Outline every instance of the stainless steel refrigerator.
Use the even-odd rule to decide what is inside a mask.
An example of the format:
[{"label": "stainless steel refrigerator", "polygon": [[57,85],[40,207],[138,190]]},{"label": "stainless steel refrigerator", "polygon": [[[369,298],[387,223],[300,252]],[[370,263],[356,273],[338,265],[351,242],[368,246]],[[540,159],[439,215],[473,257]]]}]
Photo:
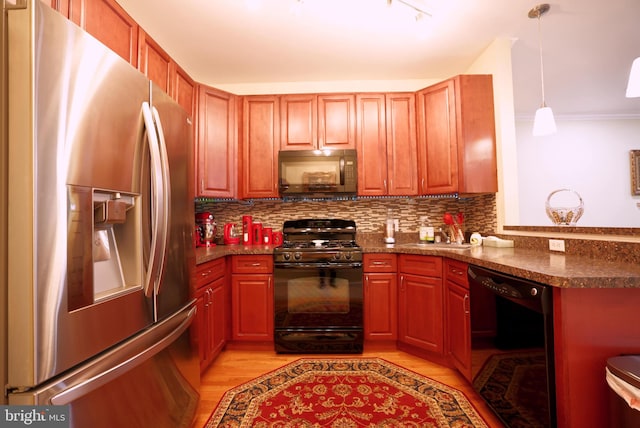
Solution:
[{"label": "stainless steel refrigerator", "polygon": [[68,405],[71,427],[190,427],[198,402],[199,368],[196,349],[191,348],[190,327],[196,307],[189,295],[189,264],[193,258],[193,202],[188,193],[192,123],[182,108],[128,63],[39,0],[3,0],[2,47],[2,151],[0,248],[1,288],[2,386],[6,385],[5,404]]}]

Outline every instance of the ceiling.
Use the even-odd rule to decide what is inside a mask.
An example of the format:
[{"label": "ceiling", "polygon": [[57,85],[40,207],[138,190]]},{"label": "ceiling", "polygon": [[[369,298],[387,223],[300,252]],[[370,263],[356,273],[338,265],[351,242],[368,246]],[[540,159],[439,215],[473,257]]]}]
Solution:
[{"label": "ceiling", "polygon": [[[538,20],[527,18],[528,11],[538,3],[528,0],[392,0],[390,7],[385,0],[303,0],[299,14],[291,10],[292,0],[116,0],[196,81],[212,86],[247,83],[435,79],[440,80],[464,72],[483,51],[497,38],[513,39],[512,57],[516,116],[530,117],[541,102],[540,66]],[[623,96],[632,60],[640,55],[640,0],[611,0],[605,4],[595,0],[563,0],[550,3],[552,9],[540,19],[546,101],[557,116],[640,116],[640,98],[628,99]],[[416,23],[416,11],[406,3],[429,13]],[[424,24],[419,35],[416,24]]]}]

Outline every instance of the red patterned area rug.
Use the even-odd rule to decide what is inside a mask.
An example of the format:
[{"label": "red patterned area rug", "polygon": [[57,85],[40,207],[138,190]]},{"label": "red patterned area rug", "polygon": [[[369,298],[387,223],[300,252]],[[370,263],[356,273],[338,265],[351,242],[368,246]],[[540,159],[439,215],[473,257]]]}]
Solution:
[{"label": "red patterned area rug", "polygon": [[326,427],[341,428],[374,427],[488,427],[462,392],[379,358],[336,359],[309,359],[303,358],[227,391],[210,417],[205,428],[222,427]]}]

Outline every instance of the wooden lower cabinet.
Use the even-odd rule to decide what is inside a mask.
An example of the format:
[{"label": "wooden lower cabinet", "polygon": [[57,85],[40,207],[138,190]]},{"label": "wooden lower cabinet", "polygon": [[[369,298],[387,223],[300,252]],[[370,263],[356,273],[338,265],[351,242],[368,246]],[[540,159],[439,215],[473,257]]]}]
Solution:
[{"label": "wooden lower cabinet", "polygon": [[274,326],[273,275],[273,263],[272,256],[265,256],[240,255],[231,257],[232,269],[231,281],[232,341],[249,341],[272,342]]},{"label": "wooden lower cabinet", "polygon": [[444,336],[442,266],[442,258],[434,256],[399,255],[399,264],[398,341],[400,345],[404,344],[419,350],[425,351],[432,355],[444,356]]},{"label": "wooden lower cabinet", "polygon": [[471,330],[470,307],[470,294],[467,276],[467,264],[462,262],[449,259],[445,259],[444,264],[445,290],[445,308],[446,354],[458,371],[464,375],[467,380],[472,381],[471,358]]},{"label": "wooden lower cabinet", "polygon": [[374,341],[397,341],[397,266],[395,254],[363,254],[364,285],[364,326],[365,340]]},{"label": "wooden lower cabinet", "polygon": [[227,311],[226,284],[226,266],[225,259],[221,258],[198,266],[195,271],[193,281],[195,292],[197,311],[193,329],[194,333],[192,337],[198,348],[200,360],[200,367],[201,373],[212,363],[225,346],[227,325],[226,318]]}]

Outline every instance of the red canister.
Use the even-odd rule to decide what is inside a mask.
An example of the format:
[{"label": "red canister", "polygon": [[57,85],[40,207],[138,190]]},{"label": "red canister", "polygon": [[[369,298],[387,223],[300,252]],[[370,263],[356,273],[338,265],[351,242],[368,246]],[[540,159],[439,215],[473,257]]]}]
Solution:
[{"label": "red canister", "polygon": [[262,243],[263,237],[263,228],[261,223],[257,222],[252,224],[252,244],[255,245],[259,245]]},{"label": "red canister", "polygon": [[275,246],[279,246],[283,244],[283,236],[282,231],[276,231],[272,233],[272,244]]},{"label": "red canister", "polygon": [[252,216],[250,216],[246,215],[242,217],[242,229],[243,233],[242,240],[243,245],[251,245],[252,243],[252,232],[253,234],[252,225]]},{"label": "red canister", "polygon": [[263,228],[263,232],[262,235],[263,239],[262,243],[265,245],[271,245],[272,243],[272,228],[266,227],[267,228]]}]

